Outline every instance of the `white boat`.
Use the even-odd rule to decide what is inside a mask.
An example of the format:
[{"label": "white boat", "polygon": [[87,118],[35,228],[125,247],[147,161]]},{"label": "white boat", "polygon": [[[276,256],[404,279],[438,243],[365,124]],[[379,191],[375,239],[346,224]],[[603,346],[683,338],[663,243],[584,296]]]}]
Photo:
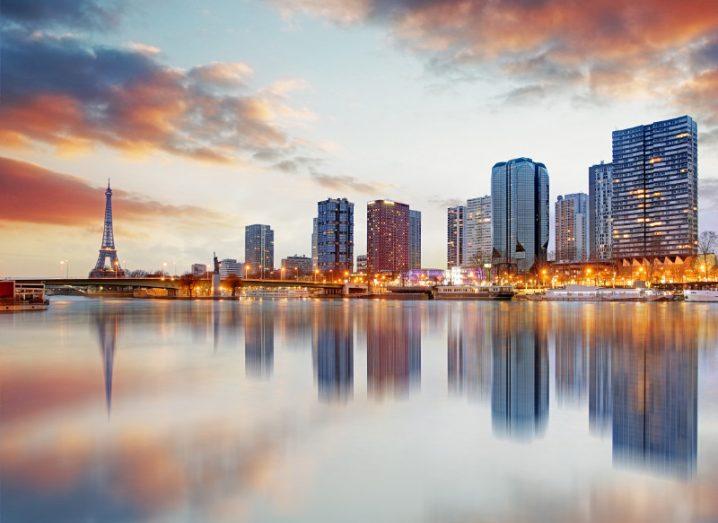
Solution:
[{"label": "white boat", "polygon": [[672,300],[674,297],[670,292],[651,289],[642,287],[632,288],[609,288],[579,285],[568,285],[564,288],[554,289],[547,290],[542,299],[553,301],[665,301]]},{"label": "white boat", "polygon": [[697,302],[718,302],[718,289],[703,289],[701,290],[684,290],[684,296],[686,301]]},{"label": "white boat", "polygon": [[510,300],[515,294],[513,287],[496,285],[488,286],[457,285],[448,285],[444,286],[440,285],[435,287],[433,293],[435,299],[473,299],[506,300]]}]

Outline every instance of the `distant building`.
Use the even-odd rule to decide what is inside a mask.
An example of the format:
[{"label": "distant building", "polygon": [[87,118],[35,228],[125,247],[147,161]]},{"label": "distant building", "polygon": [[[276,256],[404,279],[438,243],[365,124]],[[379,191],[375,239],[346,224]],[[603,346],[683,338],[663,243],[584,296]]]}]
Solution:
[{"label": "distant building", "polygon": [[206,264],[198,263],[194,263],[191,267],[191,273],[193,277],[200,278],[204,278],[207,274],[208,268]]},{"label": "distant building", "polygon": [[467,267],[481,267],[483,264],[491,262],[492,249],[492,222],[491,218],[492,206],[491,196],[483,196],[467,200],[464,219],[463,261],[463,265]]},{"label": "distant building", "polygon": [[556,262],[574,262],[587,261],[589,253],[589,223],[588,196],[584,193],[576,193],[558,196],[555,206],[555,220]]},{"label": "distant building", "polygon": [[224,259],[220,261],[220,267],[219,272],[222,279],[232,276],[243,277],[243,264],[235,259]]},{"label": "distant building", "polygon": [[696,255],[698,242],[697,187],[698,174],[697,125],[690,116],[681,117],[613,132],[613,196],[612,200],[613,230],[612,256],[616,259],[659,259],[669,257],[686,257]]},{"label": "distant building", "polygon": [[613,178],[613,164],[600,163],[589,167],[589,198],[590,260],[606,261],[612,259],[612,212]]},{"label": "distant building", "polygon": [[396,273],[407,271],[409,267],[409,205],[389,200],[376,200],[368,203],[367,208],[367,273],[389,272]]},{"label": "distant building", "polygon": [[365,255],[359,255],[356,259],[356,272],[359,273],[364,273],[364,275],[367,271],[367,256]]},{"label": "distant building", "polygon": [[338,273],[346,271],[353,272],[354,222],[354,204],[345,198],[330,198],[323,201],[318,202],[317,231],[317,251],[318,269],[322,272],[334,271]]},{"label": "distant building", "polygon": [[245,226],[245,263],[250,265],[249,272],[258,272],[260,267],[264,270],[272,270],[274,267],[274,232],[269,225],[257,224]]},{"label": "distant building", "polygon": [[307,275],[312,274],[313,267],[311,258],[303,255],[296,255],[295,255],[282,259],[281,264],[282,269],[289,272],[285,273],[285,277],[290,277],[296,275]]},{"label": "distant building", "polygon": [[533,161],[529,158],[518,158],[509,161],[495,164],[492,170],[492,206],[493,244],[492,257],[494,265],[521,272],[525,272],[531,269],[537,261],[545,261],[549,238],[549,174],[544,164]]},{"label": "distant building", "polygon": [[409,269],[421,269],[421,233],[422,229],[421,224],[421,211],[411,210],[409,212]]},{"label": "distant building", "polygon": [[311,255],[313,270],[318,268],[318,218],[313,218],[313,225],[311,241]]},{"label": "distant building", "polygon": [[447,208],[447,265],[450,270],[453,267],[460,267],[464,262],[463,253],[464,255],[464,220],[466,208],[462,205],[458,206]]}]

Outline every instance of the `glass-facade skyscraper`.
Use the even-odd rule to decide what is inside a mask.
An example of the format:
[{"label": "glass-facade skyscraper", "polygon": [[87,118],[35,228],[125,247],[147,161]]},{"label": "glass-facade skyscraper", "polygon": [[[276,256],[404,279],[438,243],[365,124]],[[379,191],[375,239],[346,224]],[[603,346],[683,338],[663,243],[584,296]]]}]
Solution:
[{"label": "glass-facade skyscraper", "polygon": [[245,263],[250,264],[250,272],[254,272],[259,271],[261,266],[263,270],[272,270],[274,267],[274,232],[269,225],[259,224],[253,224],[245,227]]},{"label": "glass-facade skyscraper", "polygon": [[697,150],[697,125],[690,116],[681,117],[616,131],[612,133],[613,156],[613,196],[612,200],[613,230],[612,254],[614,259],[652,259],[677,256],[681,258],[697,254],[698,232],[697,197],[698,163]]},{"label": "glass-facade skyscraper", "polygon": [[498,162],[492,169],[491,193],[492,201],[493,247],[493,262],[496,266],[523,272],[530,270],[537,261],[542,261],[546,259],[549,237],[549,174],[544,164],[535,162],[528,158],[519,158],[504,162]]},{"label": "glass-facade skyscraper", "polygon": [[589,191],[590,259],[600,261],[612,259],[612,229],[613,165],[602,163],[589,167]]},{"label": "glass-facade skyscraper", "polygon": [[447,208],[447,265],[449,269],[462,266],[464,262],[464,223],[466,208],[462,205],[458,206]]},{"label": "glass-facade skyscraper", "polygon": [[585,193],[576,193],[558,196],[555,206],[555,224],[556,262],[579,262],[588,260],[589,252],[589,220],[588,197]]},{"label": "glass-facade skyscraper", "polygon": [[353,272],[354,224],[354,204],[345,198],[337,199],[331,198],[318,202],[317,231],[317,257],[318,269],[323,272],[334,271],[338,273],[346,271]]},{"label": "glass-facade skyscraper", "polygon": [[421,211],[411,210],[409,212],[409,269],[421,269]]}]

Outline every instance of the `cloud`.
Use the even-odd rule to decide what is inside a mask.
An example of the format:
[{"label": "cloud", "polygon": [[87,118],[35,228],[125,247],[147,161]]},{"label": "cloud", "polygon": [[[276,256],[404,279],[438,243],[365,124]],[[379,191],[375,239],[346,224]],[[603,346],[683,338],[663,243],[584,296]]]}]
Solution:
[{"label": "cloud", "polygon": [[3,22],[7,24],[11,23],[28,27],[32,29],[66,27],[71,27],[85,29],[105,29],[117,25],[122,13],[121,0],[3,0],[1,6]]},{"label": "cloud", "polygon": [[325,188],[337,191],[349,191],[371,195],[375,195],[391,187],[389,184],[375,183],[360,180],[352,176],[344,175],[337,175],[320,172],[314,169],[310,169],[311,177],[316,183]]},{"label": "cloud", "polygon": [[[82,179],[72,176],[55,172],[36,165],[12,159],[0,157],[0,222],[17,222],[84,227],[90,225],[96,225],[101,219],[104,207],[104,188],[94,186]],[[113,190],[113,209],[117,217],[121,216],[123,221],[142,222],[149,220],[170,218],[181,221],[201,224],[210,221],[219,221],[220,217],[217,213],[196,206],[164,204],[135,193]]]},{"label": "cloud", "polygon": [[458,198],[447,198],[433,197],[428,200],[431,204],[435,205],[440,208],[444,209],[457,206],[466,204],[466,200]]},{"label": "cloud", "polygon": [[245,63],[213,63],[189,69],[172,68],[161,63],[156,55],[145,47],[129,46],[121,48],[88,45],[75,37],[33,33],[15,29],[4,31],[0,59],[3,65],[0,98],[0,136],[6,146],[21,146],[36,142],[43,142],[62,149],[88,148],[101,145],[136,154],[157,151],[203,161],[229,163],[250,161],[256,153],[271,154],[278,158],[291,157],[299,147],[298,142],[289,137],[282,125],[293,120],[306,118],[306,112],[289,107],[283,92],[270,89],[252,91],[246,86],[253,70]]},{"label": "cloud", "polygon": [[[397,43],[425,57],[430,70],[466,79],[506,78],[520,84],[504,101],[525,101],[524,95],[538,96],[540,90],[562,98],[568,90],[574,99],[583,99],[588,96],[601,100],[639,98],[669,103],[700,118],[711,126],[718,126],[718,11],[713,0],[688,0],[678,3],[667,0],[596,0],[588,3],[571,0],[359,0],[348,2],[316,0],[268,0],[288,16],[301,12],[324,17],[341,24],[376,24],[386,27]],[[687,79],[682,86],[677,79]]]},{"label": "cloud", "polygon": [[702,209],[709,210],[718,210],[718,178],[700,178],[699,181],[699,192],[698,192]]}]

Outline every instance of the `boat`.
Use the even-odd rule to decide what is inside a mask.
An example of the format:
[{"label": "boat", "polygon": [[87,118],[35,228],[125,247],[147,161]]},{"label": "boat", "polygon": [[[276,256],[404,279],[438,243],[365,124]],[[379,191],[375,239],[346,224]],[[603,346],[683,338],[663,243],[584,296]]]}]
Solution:
[{"label": "boat", "polygon": [[19,283],[12,280],[2,280],[0,283],[0,313],[11,312],[40,311],[45,310],[49,307],[49,302],[45,297],[45,285],[41,282],[25,282]]},{"label": "boat", "polygon": [[461,285],[440,285],[433,288],[433,295],[434,299],[464,299],[487,300],[510,300],[516,292],[512,286],[502,285],[483,286]]},{"label": "boat", "polygon": [[683,291],[683,295],[686,301],[695,302],[718,302],[718,289],[687,289]]},{"label": "boat", "polygon": [[637,302],[670,301],[676,298],[671,292],[657,290],[644,287],[624,288],[616,288],[600,287],[581,285],[567,285],[566,287],[548,290],[541,296],[538,299],[550,301],[620,301]]}]

